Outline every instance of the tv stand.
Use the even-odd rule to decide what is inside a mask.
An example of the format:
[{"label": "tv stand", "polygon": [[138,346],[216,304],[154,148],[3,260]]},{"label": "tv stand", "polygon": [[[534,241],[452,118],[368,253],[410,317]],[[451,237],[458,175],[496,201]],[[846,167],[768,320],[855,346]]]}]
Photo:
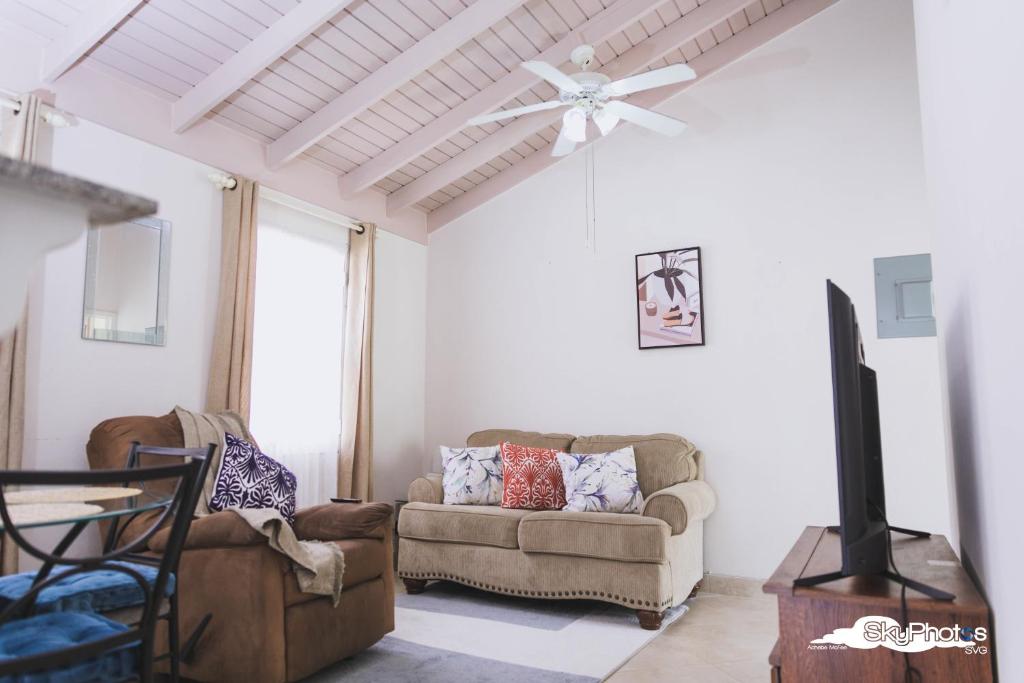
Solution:
[{"label": "tv stand", "polygon": [[[888,579],[893,582],[919,592],[930,597],[935,600],[944,601],[954,601],[956,596],[945,591],[897,574],[891,570],[887,570],[877,575]],[[840,571],[812,576],[795,578],[793,583],[794,587],[811,587],[845,578],[849,576]]]},{"label": "tv stand", "polygon": [[[928,532],[908,529],[900,527],[890,526],[888,530],[918,538],[930,538],[931,534]],[[825,528],[831,533],[840,534],[840,527],[837,525],[831,525]]]},{"label": "tv stand", "polygon": [[[863,649],[810,643],[840,628],[851,628],[862,616],[877,615],[901,622],[926,622],[935,627],[991,627],[989,609],[945,539],[938,533],[925,540],[893,535],[893,560],[904,575],[925,580],[943,591],[957,594],[954,602],[934,600],[917,592],[918,588],[908,582],[906,617],[901,614],[901,585],[882,577],[838,577],[831,583],[806,588],[798,585],[804,575],[823,574],[841,565],[841,538],[822,527],[807,527],[763,589],[777,597],[779,609],[779,639],[770,658],[774,679],[791,683],[819,683],[823,681],[904,681],[904,656],[885,647]],[[973,654],[967,655],[962,647],[939,648],[909,653],[910,664],[921,672],[922,681],[969,681],[989,683],[993,680],[992,637],[976,643]]]},{"label": "tv stand", "polygon": [[[954,601],[956,596],[950,593],[898,574],[890,569],[873,575],[883,577],[902,586],[912,589],[939,601]],[[794,587],[810,587],[839,580],[853,575],[844,574],[842,570],[809,576],[796,578],[793,583]],[[889,526],[888,533],[896,532],[920,539],[931,539],[931,534],[927,532]],[[830,534],[840,534],[840,526],[831,525],[825,528]]]}]

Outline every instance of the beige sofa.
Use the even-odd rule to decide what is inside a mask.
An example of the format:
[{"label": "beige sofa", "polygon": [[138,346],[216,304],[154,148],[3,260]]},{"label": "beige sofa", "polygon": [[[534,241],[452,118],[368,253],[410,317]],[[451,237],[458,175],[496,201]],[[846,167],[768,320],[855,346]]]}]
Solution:
[{"label": "beige sofa", "polygon": [[703,521],[715,508],[715,494],[704,480],[704,455],[685,439],[668,433],[639,436],[579,436],[495,429],[473,433],[467,440],[467,446],[491,446],[503,441],[576,453],[609,452],[632,444],[636,456],[638,481],[645,500],[641,514],[515,510],[494,506],[444,505],[440,474],[431,474],[413,481],[399,519],[399,573],[409,593],[422,592],[428,580],[448,580],[499,593],[550,599],[590,599],[620,604],[637,610],[641,625],[649,630],[659,628],[664,610],[679,604],[698,590],[703,573],[702,548]]}]

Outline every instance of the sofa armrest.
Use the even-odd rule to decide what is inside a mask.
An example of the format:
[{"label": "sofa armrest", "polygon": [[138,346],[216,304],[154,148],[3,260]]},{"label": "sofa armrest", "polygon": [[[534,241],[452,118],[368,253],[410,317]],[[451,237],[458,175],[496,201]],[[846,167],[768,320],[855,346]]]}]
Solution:
[{"label": "sofa armrest", "polygon": [[[192,520],[183,549],[238,547],[266,544],[266,537],[255,530],[237,514],[229,510],[225,510]],[[163,552],[166,548],[171,530],[169,526],[162,529],[152,536],[148,542],[148,549],[157,552]]]},{"label": "sofa armrest", "polygon": [[689,523],[705,519],[716,507],[716,495],[709,485],[701,480],[692,480],[668,487],[655,492],[646,498],[641,511],[642,515],[661,519],[670,525],[672,536],[683,533]]},{"label": "sofa armrest", "polygon": [[441,474],[430,473],[422,477],[418,478],[411,483],[408,490],[408,502],[417,502],[439,504],[443,503],[443,497],[442,478]]},{"label": "sofa armrest", "polygon": [[328,503],[299,510],[296,514],[293,529],[298,540],[319,540],[323,541],[340,540],[351,538],[381,538],[383,533],[382,527],[394,526],[392,520],[393,510],[391,505],[384,503],[355,504],[347,503]]}]

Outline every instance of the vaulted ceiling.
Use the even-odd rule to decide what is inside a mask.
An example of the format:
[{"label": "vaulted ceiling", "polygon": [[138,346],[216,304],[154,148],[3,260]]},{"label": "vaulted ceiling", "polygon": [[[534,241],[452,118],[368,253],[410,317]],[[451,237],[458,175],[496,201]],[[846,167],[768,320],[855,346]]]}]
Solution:
[{"label": "vaulted ceiling", "polygon": [[[169,102],[172,128],[179,135],[203,119],[212,119],[264,144],[266,166],[281,170],[301,158],[338,176],[338,192],[346,198],[367,191],[385,193],[388,213],[412,206],[428,214],[428,226],[438,228],[556,161],[549,154],[562,112],[542,112],[503,122],[468,128],[468,118],[497,108],[531,104],[558,96],[552,87],[518,66],[523,60],[540,59],[574,72],[568,53],[582,42],[596,46],[598,70],[615,77],[685,61],[703,78],[835,2],[825,0],[302,0],[0,0],[0,20],[44,45],[43,76],[51,82],[82,62]],[[653,108],[693,82],[637,93],[628,101]]]}]

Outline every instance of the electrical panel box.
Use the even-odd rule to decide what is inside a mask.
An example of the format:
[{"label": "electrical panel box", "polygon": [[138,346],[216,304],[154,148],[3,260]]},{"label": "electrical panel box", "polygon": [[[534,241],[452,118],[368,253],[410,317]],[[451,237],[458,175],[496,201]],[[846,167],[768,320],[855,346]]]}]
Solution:
[{"label": "electrical panel box", "polygon": [[931,282],[932,278],[930,254],[918,254],[874,259],[876,295],[877,330],[879,338],[919,337],[936,336],[936,324],[933,311]]}]

